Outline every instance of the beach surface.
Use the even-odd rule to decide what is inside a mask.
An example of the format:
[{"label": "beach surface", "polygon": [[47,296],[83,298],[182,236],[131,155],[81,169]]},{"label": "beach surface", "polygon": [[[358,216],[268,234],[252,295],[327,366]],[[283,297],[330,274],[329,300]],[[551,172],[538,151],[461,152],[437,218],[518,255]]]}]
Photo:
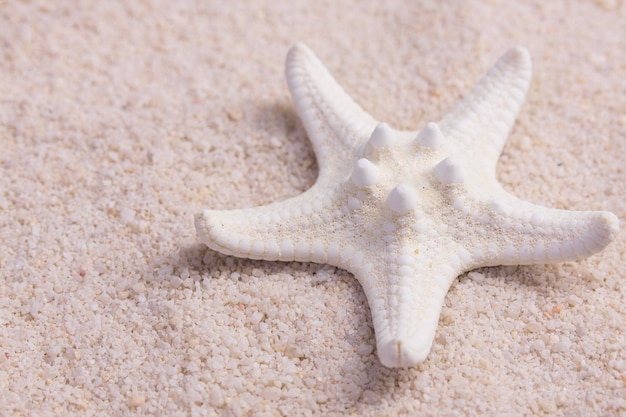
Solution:
[{"label": "beach surface", "polygon": [[626,416],[626,242],[623,231],[604,251],[583,261],[551,265],[483,268],[458,277],[446,298],[432,350],[426,361],[410,369],[386,369],[377,358],[369,308],[359,284],[349,272],[326,265],[256,261],[222,255],[201,245],[194,230],[193,216],[202,209],[248,208],[296,196],[314,184],[318,170],[313,150],[291,102],[284,78],[284,59],[291,44],[306,42],[354,100],[372,115],[398,129],[418,129],[441,118],[472,87],[503,52],[515,45],[525,46],[532,56],[534,72],[528,95],[498,163],[497,177],[506,190],[533,203],[570,210],[607,210],[626,220],[626,1],[387,1],[164,1],[0,1],[0,416],[378,416]]}]

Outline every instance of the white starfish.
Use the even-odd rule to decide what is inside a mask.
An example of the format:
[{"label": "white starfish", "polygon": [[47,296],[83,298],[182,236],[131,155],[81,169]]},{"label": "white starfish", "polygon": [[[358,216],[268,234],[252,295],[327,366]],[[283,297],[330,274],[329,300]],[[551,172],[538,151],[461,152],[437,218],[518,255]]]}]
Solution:
[{"label": "white starfish", "polygon": [[367,114],[345,93],[311,51],[299,43],[289,51],[286,63],[286,77],[295,105],[312,142],[318,160],[319,176],[313,187],[297,197],[258,208],[218,211],[206,209],[196,216],[195,223],[200,239],[212,249],[230,255],[255,259],[327,263],[351,271],[363,287],[371,310],[380,361],[387,367],[411,366],[424,360],[431,348],[444,298],[455,277],[467,271],[484,266],[551,263],[581,259],[602,250],[616,235],[619,229],[617,217],[609,212],[566,211],[541,207],[518,199],[505,191],[495,178],[496,163],[526,93],[531,75],[531,63],[527,51],[521,48],[510,49],[494,66],[467,97],[439,122],[426,124],[420,131],[396,131]]}]

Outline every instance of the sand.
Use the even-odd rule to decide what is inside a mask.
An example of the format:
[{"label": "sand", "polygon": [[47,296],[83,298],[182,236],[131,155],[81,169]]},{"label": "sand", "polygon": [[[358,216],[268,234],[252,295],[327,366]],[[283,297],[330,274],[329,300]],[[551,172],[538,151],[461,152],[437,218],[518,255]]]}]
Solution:
[{"label": "sand", "polygon": [[500,54],[513,45],[526,45],[534,60],[534,76],[528,96],[498,165],[498,178],[507,190],[532,202],[558,208],[613,211],[624,221],[626,214],[626,1],[487,1],[201,1],[8,1],[0,2],[0,416],[227,416],[558,415],[565,416],[626,415],[626,294],[623,232],[605,251],[584,261],[555,265],[480,269],[459,277],[447,296],[432,352],[424,364],[405,370],[386,369],[378,362],[369,310],[360,286],[349,272],[324,265],[243,260],[217,254],[198,243],[192,218],[200,209],[249,207],[293,197],[313,184],[318,170],[311,146],[291,104],[282,71],[288,46],[300,40],[312,48],[351,95],[374,116],[398,128],[416,128],[443,115],[473,85]]}]

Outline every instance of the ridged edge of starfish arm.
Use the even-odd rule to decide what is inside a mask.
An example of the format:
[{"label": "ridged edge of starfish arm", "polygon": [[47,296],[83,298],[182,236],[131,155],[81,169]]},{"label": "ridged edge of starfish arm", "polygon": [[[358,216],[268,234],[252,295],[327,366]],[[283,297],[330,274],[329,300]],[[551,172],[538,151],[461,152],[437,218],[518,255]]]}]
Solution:
[{"label": "ridged edge of starfish arm", "polygon": [[260,259],[272,261],[279,260],[284,261],[305,260],[310,252],[303,253],[300,257],[292,233],[288,237],[284,226],[279,233],[279,224],[283,222],[287,223],[291,221],[287,212],[273,205],[247,209],[225,210],[203,210],[195,215],[195,225],[200,241],[211,249],[227,255],[252,259]]},{"label": "ridged edge of starfish arm", "polygon": [[391,255],[383,262],[358,269],[353,273],[362,285],[370,307],[376,339],[377,352],[379,359],[384,366],[391,368],[411,367],[423,362],[427,357],[432,347],[445,297],[451,284],[461,271],[440,263],[442,256],[431,255],[432,262],[423,262],[423,257],[429,255],[421,254],[419,262],[414,254],[407,253],[398,255]]},{"label": "ridged edge of starfish arm", "polygon": [[204,209],[196,214],[194,220],[196,231],[201,242],[211,249],[227,255],[234,255],[236,254],[239,241],[229,240],[229,234],[219,231],[225,227],[221,226],[219,219],[224,217],[231,210],[214,210]]},{"label": "ridged edge of starfish arm", "polygon": [[336,171],[345,171],[346,161],[350,161],[354,149],[359,142],[367,139],[377,124],[376,120],[366,112],[345,92],[311,50],[305,44],[297,43],[289,50],[286,60],[285,74],[294,105],[303,123],[316,154],[320,170],[320,177],[322,181],[328,176],[336,175]]},{"label": "ridged edge of starfish arm", "polygon": [[445,138],[466,147],[468,153],[475,159],[482,161],[493,171],[504,144],[519,112],[526,95],[532,75],[532,65],[530,56],[527,50],[521,47],[514,47],[506,52],[482,78],[469,94],[462,99],[438,124]]},{"label": "ridged edge of starfish arm", "polygon": [[556,263],[581,260],[601,251],[613,241],[619,232],[619,219],[613,213],[605,211],[573,211],[548,208],[517,200],[517,204],[504,218],[500,225],[502,233],[501,248],[495,259],[487,260],[482,265],[516,265]]},{"label": "ridged edge of starfish arm", "polygon": [[336,228],[334,219],[330,213],[331,199],[317,192],[319,187],[315,186],[301,195],[287,200],[259,207],[231,210],[203,210],[196,214],[194,223],[200,240],[210,248],[225,254],[240,257],[273,261],[307,261],[320,262],[335,261],[333,265],[342,266],[341,259],[336,257],[334,246],[330,244],[335,236]]}]

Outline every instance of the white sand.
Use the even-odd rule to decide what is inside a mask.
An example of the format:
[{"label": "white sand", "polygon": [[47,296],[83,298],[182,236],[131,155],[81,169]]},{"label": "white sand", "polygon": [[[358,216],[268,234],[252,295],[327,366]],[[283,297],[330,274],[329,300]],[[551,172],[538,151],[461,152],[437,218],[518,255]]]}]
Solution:
[{"label": "white sand", "polygon": [[323,265],[239,260],[204,249],[195,236],[192,216],[202,208],[237,208],[268,203],[296,195],[311,185],[317,174],[312,148],[291,106],[283,75],[283,60],[290,44],[303,40],[320,56],[347,91],[372,114],[398,128],[416,128],[443,115],[510,45],[526,45],[535,61],[535,74],[528,97],[500,161],[497,173],[505,188],[530,201],[558,208],[609,210],[626,219],[626,1],[540,1],[420,1],[364,2],[337,0],[292,6],[289,0],[244,2],[215,1],[11,1],[0,4],[0,416],[114,415],[196,416],[395,415],[626,415],[626,287],[624,279],[624,233],[602,253],[582,262],[550,266],[482,269],[460,277],[447,296],[433,350],[425,363],[407,371],[384,369],[376,359],[369,311],[360,288],[350,273]]}]

